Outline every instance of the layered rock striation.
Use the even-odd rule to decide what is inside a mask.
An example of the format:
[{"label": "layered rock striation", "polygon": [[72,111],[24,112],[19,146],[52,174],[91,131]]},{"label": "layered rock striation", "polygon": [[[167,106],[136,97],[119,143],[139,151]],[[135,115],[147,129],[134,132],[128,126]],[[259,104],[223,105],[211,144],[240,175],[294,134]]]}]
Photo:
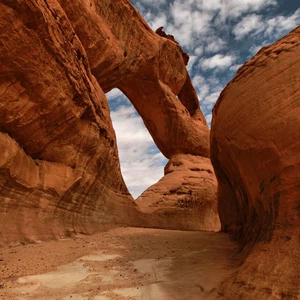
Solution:
[{"label": "layered rock striation", "polygon": [[[153,32],[128,1],[123,0],[83,1],[41,1],[22,1],[0,0],[0,154],[0,239],[2,243],[24,240],[30,241],[64,235],[74,232],[92,232],[109,224],[121,224],[160,227],[164,214],[158,218],[150,213],[142,213],[130,195],[121,176],[115,136],[110,118],[107,100],[104,93],[116,87],[126,94],[142,117],[155,142],[164,155],[171,160],[179,153],[209,158],[209,130],[199,106],[198,99],[185,67],[186,58],[178,44]],[[172,219],[172,228],[176,228],[176,221]],[[197,227],[201,228],[199,221]]]},{"label": "layered rock striation", "polygon": [[204,157],[187,154],[177,154],[171,158],[165,167],[164,176],[155,184],[151,186],[138,197],[136,201],[142,211],[157,216],[155,219],[156,225],[162,228],[217,231],[220,230],[220,224],[219,217],[217,213],[217,204],[216,200],[217,196],[217,183],[215,175],[210,159]]},{"label": "layered rock striation", "polygon": [[117,87],[128,97],[142,118],[154,141],[163,154],[168,158],[175,154],[184,153],[209,157],[209,131],[204,117],[199,107],[199,102],[185,66],[185,61],[180,46],[175,42],[167,38],[164,38],[153,32],[130,3],[126,0],[103,0],[100,5],[98,2],[78,0],[77,1],[65,0],[59,2],[66,13],[86,51],[92,72],[105,92]]},{"label": "layered rock striation", "polygon": [[130,213],[136,213],[136,206],[128,192],[121,175],[115,138],[105,94],[92,74],[84,48],[62,8],[54,1],[0,1],[0,59],[1,63],[0,82],[0,152],[1,242],[48,238],[70,232],[91,232],[101,224],[112,223],[130,223]]},{"label": "layered rock striation", "polygon": [[[59,1],[73,25],[87,52],[92,72],[105,92],[117,87],[127,96],[142,118],[154,141],[163,154],[170,159],[169,164],[180,154],[193,155],[195,160],[200,159],[200,165],[195,167],[201,169],[201,158],[206,158],[206,163],[209,164],[209,130],[204,117],[200,109],[198,98],[186,69],[187,57],[175,40],[161,31],[155,34],[127,1],[121,0],[115,1],[113,6],[110,0],[103,0],[100,5],[96,3],[83,1]],[[172,176],[179,186],[189,185],[193,186],[193,197],[189,191],[185,196],[186,204],[184,213],[177,200],[184,198],[175,192],[166,199],[164,189],[171,189],[171,186],[164,187],[166,180],[171,183],[170,179],[163,179],[150,188],[151,192],[151,197],[143,195],[137,201],[143,212],[159,215],[159,220],[150,223],[158,227],[171,228],[208,229],[209,223],[214,225],[209,229],[219,228],[219,224],[215,198],[217,186],[213,172],[208,183],[210,194],[210,201],[206,199],[207,194],[205,180],[195,183],[192,177]],[[169,213],[153,210],[152,198],[160,202]],[[204,225],[203,220],[211,218],[215,221],[209,221]],[[187,210],[193,214],[188,217]],[[123,23],[127,24],[125,31]],[[198,216],[200,209],[202,217]],[[196,205],[198,212],[194,212]]]},{"label": "layered rock striation", "polygon": [[219,183],[218,195],[219,199],[219,211],[223,231],[227,232],[241,243],[242,254],[245,255],[245,262],[235,274],[223,284],[223,299],[298,299],[300,295],[300,249],[299,245],[300,231],[300,86],[300,26],[289,34],[272,45],[262,49],[239,69],[237,74],[220,95],[213,112],[211,139],[211,156]]}]

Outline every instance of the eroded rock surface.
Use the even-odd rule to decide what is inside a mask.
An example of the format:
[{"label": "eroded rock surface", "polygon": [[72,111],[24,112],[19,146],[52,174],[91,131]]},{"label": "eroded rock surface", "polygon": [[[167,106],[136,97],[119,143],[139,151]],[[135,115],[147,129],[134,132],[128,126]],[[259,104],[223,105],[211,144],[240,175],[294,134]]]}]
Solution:
[{"label": "eroded rock surface", "polygon": [[[0,189],[0,224],[1,242],[5,243],[23,240],[35,240],[64,235],[71,232],[91,232],[108,224],[124,224],[150,226],[156,223],[155,215],[141,213],[128,192],[121,175],[115,137],[110,118],[108,104],[104,93],[115,87],[119,88],[127,95],[142,117],[155,142],[166,157],[171,158],[180,153],[209,157],[209,131],[199,105],[198,100],[185,67],[186,60],[178,43],[153,32],[128,1],[120,0],[87,1],[83,0],[23,1],[0,0],[0,97]],[[176,221],[172,220],[172,228],[176,228]]]},{"label": "eroded rock surface", "polygon": [[101,224],[126,223],[130,222],[130,213],[136,213],[136,206],[128,192],[120,173],[115,136],[109,114],[109,108],[104,93],[91,73],[85,51],[65,13],[56,1],[0,1],[0,59],[1,63],[0,86],[0,143],[1,231],[1,242],[18,241],[24,238],[30,240],[59,236],[63,233],[76,231],[89,232]]},{"label": "eroded rock surface", "polygon": [[164,38],[153,32],[130,3],[126,0],[104,0],[100,2],[77,0],[61,0],[60,3],[66,13],[86,51],[92,72],[105,92],[117,87],[128,97],[140,115],[158,147],[165,156],[169,159],[173,154],[184,153],[209,157],[209,131],[204,117],[200,109],[197,95],[192,85],[185,66],[185,61],[180,46],[175,42],[167,38]]},{"label": "eroded rock surface", "polygon": [[216,213],[217,209],[216,195],[217,191],[217,183],[213,168],[210,159],[198,156],[180,154],[172,156],[165,168],[165,176],[155,184],[148,188],[136,201],[143,212],[159,216],[157,225],[162,228],[174,228],[196,230],[212,230],[217,231],[221,228],[219,218]]},{"label": "eroded rock surface", "polygon": [[244,64],[235,77],[222,92],[214,109],[211,136],[211,154],[219,184],[219,209],[222,229],[240,241],[246,260],[240,269],[223,284],[223,299],[296,299],[300,298],[300,138],[300,26],[288,35],[272,45],[260,50],[254,58]]}]

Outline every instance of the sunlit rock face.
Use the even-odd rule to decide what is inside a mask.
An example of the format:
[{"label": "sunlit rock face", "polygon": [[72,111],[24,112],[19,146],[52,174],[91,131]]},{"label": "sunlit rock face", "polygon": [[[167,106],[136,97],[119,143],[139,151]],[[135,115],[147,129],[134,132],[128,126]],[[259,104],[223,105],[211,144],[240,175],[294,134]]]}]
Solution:
[{"label": "sunlit rock face", "polygon": [[300,91],[300,27],[272,45],[262,49],[240,69],[235,77],[222,92],[213,111],[211,138],[211,157],[219,183],[219,211],[223,231],[227,232],[240,241],[246,258],[245,262],[238,272],[223,285],[224,298],[229,299],[236,298],[238,294],[242,299],[271,299],[275,298],[298,299],[300,295],[300,212]]},{"label": "sunlit rock face", "polygon": [[[24,0],[20,1],[0,0],[0,98],[0,225],[1,243],[36,240],[62,236],[76,232],[88,233],[115,224],[146,226],[160,226],[155,215],[141,212],[128,192],[121,175],[114,131],[112,126],[108,104],[104,93],[115,87],[123,91],[132,102],[144,121],[155,142],[164,155],[172,161],[177,154],[187,154],[209,158],[209,130],[199,106],[197,97],[185,67],[186,57],[176,42],[153,32],[130,3],[124,0],[110,1],[72,1],[34,1]],[[215,217],[217,213],[214,202],[212,206]],[[172,220],[172,228],[176,228],[176,221]]]},{"label": "sunlit rock face", "polygon": [[162,228],[173,228],[195,230],[211,230],[216,231],[220,230],[220,224],[219,217],[217,213],[217,204],[216,199],[217,195],[217,183],[215,175],[210,159],[205,157],[183,154],[173,155],[169,161],[165,168],[165,174],[158,182],[147,189],[136,201],[143,212],[158,216],[157,224]]},{"label": "sunlit rock face", "polygon": [[163,38],[154,32],[150,28],[128,1],[120,0],[113,1],[109,0],[98,1],[94,3],[89,1],[65,1],[59,1],[73,26],[75,31],[86,51],[92,72],[106,93],[116,86],[128,97],[140,115],[159,149],[168,158],[175,154],[184,153],[209,157],[209,131],[204,117],[200,109],[197,95],[192,85],[185,66],[185,62],[180,46],[175,42],[167,38]]}]

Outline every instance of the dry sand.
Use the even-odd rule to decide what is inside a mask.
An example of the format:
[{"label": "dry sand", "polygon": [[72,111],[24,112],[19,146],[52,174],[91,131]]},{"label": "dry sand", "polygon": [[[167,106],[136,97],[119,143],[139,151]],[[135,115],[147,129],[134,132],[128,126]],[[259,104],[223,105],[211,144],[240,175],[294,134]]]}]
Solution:
[{"label": "dry sand", "polygon": [[236,246],[225,234],[215,233],[178,231],[136,228],[119,228],[89,236],[80,235],[75,238],[7,248],[0,250],[0,300],[30,300],[34,299],[61,300],[88,300],[127,299],[158,300],[178,299],[182,300],[215,299],[218,295],[218,288],[221,282],[236,269],[238,262],[233,259],[235,252]]}]

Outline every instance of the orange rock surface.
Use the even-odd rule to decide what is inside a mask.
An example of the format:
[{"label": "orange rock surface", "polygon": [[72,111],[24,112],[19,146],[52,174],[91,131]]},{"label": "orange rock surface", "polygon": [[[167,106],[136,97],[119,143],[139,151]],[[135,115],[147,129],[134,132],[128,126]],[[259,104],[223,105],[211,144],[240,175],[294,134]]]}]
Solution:
[{"label": "orange rock surface", "polygon": [[242,253],[245,257],[245,262],[237,272],[223,284],[223,299],[299,299],[300,293],[300,154],[300,26],[289,34],[272,45],[262,49],[238,71],[235,77],[222,92],[213,111],[211,138],[211,156],[219,183],[219,209],[222,229],[230,234],[241,242]]},{"label": "orange rock surface", "polygon": [[[127,0],[78,1],[41,1],[18,1],[0,0],[0,96],[0,242],[5,243],[23,240],[31,241],[64,235],[74,232],[92,232],[109,224],[124,224],[150,226],[160,226],[162,218],[165,226],[177,227],[176,219],[164,218],[164,214],[154,215],[142,213],[132,199],[121,176],[115,136],[110,118],[108,104],[104,93],[115,87],[121,89],[129,98],[143,119],[155,142],[165,156],[172,160],[174,155],[187,154],[209,157],[209,130],[199,106],[198,99],[185,67],[186,60],[178,43],[154,33]],[[184,220],[179,227],[185,229]],[[199,185],[200,192],[204,185]]]},{"label": "orange rock surface", "polygon": [[213,168],[210,159],[198,156],[182,154],[172,156],[165,168],[165,176],[155,184],[148,188],[136,201],[143,212],[159,216],[155,221],[158,227],[163,228],[174,228],[194,230],[212,230],[216,231],[220,230],[220,222],[217,213],[217,204],[216,200],[217,196],[217,183]]},{"label": "orange rock surface", "polygon": [[132,5],[126,0],[103,0],[99,2],[79,0],[61,0],[60,3],[66,13],[86,51],[92,72],[105,92],[117,87],[128,97],[140,115],[158,147],[165,156],[169,159],[173,154],[184,153],[209,157],[209,131],[204,117],[199,107],[198,99],[187,72],[181,48],[176,42],[161,37],[151,30]]},{"label": "orange rock surface", "polygon": [[24,239],[29,240],[43,239],[73,232],[91,232],[101,224],[122,223],[130,223],[130,213],[136,213],[136,206],[128,192],[120,172],[115,136],[109,114],[109,109],[105,95],[90,70],[85,51],[71,24],[61,7],[54,0],[48,3],[44,1],[0,1],[0,59],[1,63],[0,82],[0,187],[1,211],[0,224],[1,242],[12,242]]}]

